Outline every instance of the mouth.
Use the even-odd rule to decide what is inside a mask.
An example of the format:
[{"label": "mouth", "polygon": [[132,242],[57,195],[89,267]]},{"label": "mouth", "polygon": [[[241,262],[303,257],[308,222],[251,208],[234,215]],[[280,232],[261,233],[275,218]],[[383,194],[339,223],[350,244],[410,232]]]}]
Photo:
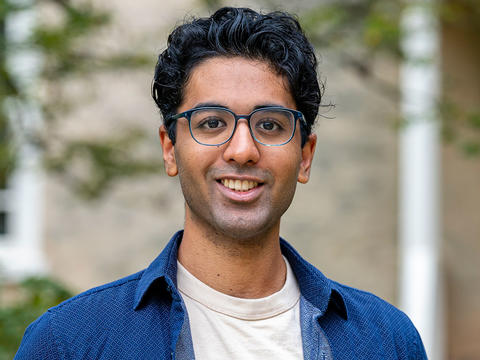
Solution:
[{"label": "mouth", "polygon": [[262,184],[255,181],[246,180],[232,179],[222,179],[217,181],[221,183],[221,184],[227,188],[228,188],[237,192],[246,192],[251,190],[261,185],[263,185]]}]

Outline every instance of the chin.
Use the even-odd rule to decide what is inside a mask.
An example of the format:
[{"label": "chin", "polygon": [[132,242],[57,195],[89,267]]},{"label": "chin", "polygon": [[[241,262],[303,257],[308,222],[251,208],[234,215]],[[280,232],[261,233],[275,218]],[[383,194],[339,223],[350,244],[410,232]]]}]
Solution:
[{"label": "chin", "polygon": [[258,217],[251,219],[239,217],[232,219],[218,219],[215,224],[216,231],[224,237],[241,242],[256,244],[258,245],[261,240],[266,238],[268,233],[272,231],[274,224],[269,223],[269,222],[266,218],[265,221],[261,221],[262,219]]}]

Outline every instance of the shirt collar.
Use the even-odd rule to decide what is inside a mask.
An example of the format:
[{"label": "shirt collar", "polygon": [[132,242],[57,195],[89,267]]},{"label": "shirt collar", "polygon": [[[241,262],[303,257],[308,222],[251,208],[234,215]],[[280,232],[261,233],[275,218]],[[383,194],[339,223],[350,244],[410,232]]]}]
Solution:
[{"label": "shirt collar", "polygon": [[328,310],[336,310],[344,319],[348,319],[348,313],[345,298],[340,287],[334,282],[329,279],[320,271],[301,257],[300,255],[288,242],[281,238],[280,243],[282,252],[289,262],[296,277],[299,284],[301,295],[314,306],[319,309],[321,316]]},{"label": "shirt collar", "polygon": [[160,283],[171,295],[179,293],[176,290],[177,257],[178,247],[183,236],[183,230],[176,232],[161,253],[149,266],[143,273],[138,283],[135,295],[134,308],[136,311],[145,299],[150,289],[154,283]]},{"label": "shirt collar", "polygon": [[[320,271],[303,259],[293,247],[289,243],[280,238],[281,249],[283,254],[287,259],[298,281],[301,293],[303,297],[320,310],[321,315],[331,309],[337,311],[347,320],[348,314],[345,299],[340,287],[334,282],[325,277]],[[134,309],[137,310],[145,299],[152,285],[158,283],[165,288],[174,298],[179,296],[176,287],[177,257],[178,247],[181,241],[183,234],[183,230],[175,233],[165,248],[143,273],[140,279],[137,287],[135,296]]]}]

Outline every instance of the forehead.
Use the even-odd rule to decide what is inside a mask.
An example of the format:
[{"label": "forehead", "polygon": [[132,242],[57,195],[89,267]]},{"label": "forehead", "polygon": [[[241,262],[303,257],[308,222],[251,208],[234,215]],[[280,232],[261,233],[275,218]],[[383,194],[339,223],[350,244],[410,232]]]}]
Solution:
[{"label": "forehead", "polygon": [[206,60],[195,66],[192,70],[183,92],[183,100],[179,110],[186,110],[204,103],[218,104],[229,108],[234,111],[245,113],[249,112],[259,105],[277,105],[295,109],[295,103],[285,77],[277,73],[267,62],[239,57],[215,57]]}]

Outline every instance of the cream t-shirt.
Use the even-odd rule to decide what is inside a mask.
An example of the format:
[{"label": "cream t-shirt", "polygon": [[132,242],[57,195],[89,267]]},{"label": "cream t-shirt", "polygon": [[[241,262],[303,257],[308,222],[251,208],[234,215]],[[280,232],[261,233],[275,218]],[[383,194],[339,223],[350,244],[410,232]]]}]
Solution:
[{"label": "cream t-shirt", "polygon": [[303,359],[303,353],[299,313],[300,290],[295,277],[287,260],[284,258],[287,269],[286,281],[283,287],[277,292],[265,298],[255,299],[236,298],[217,291],[197,279],[178,262],[177,279],[177,285],[187,309],[190,325],[195,356],[196,360],[233,359],[251,359],[274,360]]}]

